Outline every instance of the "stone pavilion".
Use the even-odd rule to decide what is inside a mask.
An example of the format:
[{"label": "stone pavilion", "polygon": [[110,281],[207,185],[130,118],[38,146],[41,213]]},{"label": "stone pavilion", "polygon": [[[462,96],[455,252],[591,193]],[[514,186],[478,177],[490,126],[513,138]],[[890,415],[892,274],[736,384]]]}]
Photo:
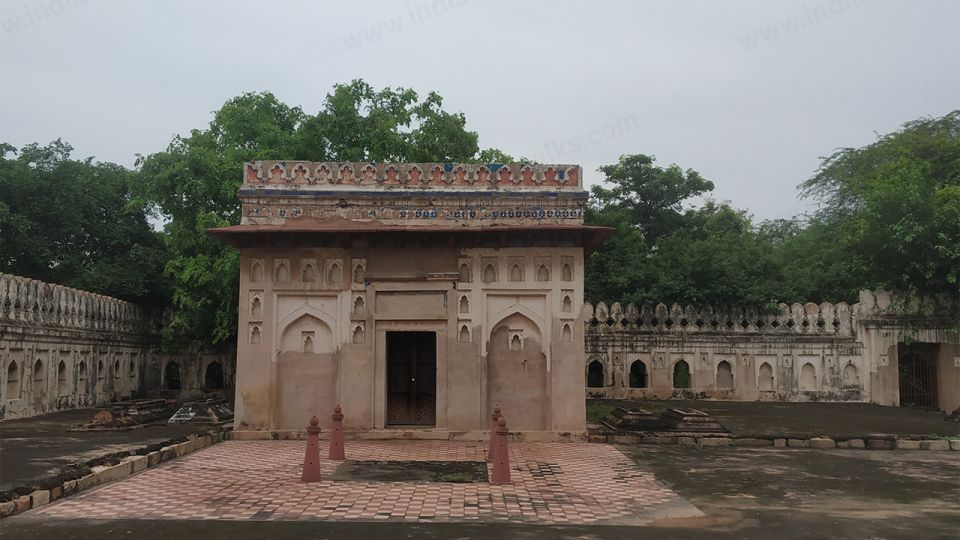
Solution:
[{"label": "stone pavilion", "polygon": [[585,433],[585,369],[583,303],[584,259],[611,231],[582,224],[587,195],[580,166],[525,164],[371,163],[260,161],[246,164],[239,194],[242,204],[242,224],[209,230],[208,234],[239,248],[241,258],[235,428],[239,437],[299,437],[311,415],[319,416],[325,429],[336,402],[343,404],[347,434],[364,437],[404,436],[477,439],[485,437],[493,404],[501,403],[512,432],[522,432],[526,440],[560,440]]}]

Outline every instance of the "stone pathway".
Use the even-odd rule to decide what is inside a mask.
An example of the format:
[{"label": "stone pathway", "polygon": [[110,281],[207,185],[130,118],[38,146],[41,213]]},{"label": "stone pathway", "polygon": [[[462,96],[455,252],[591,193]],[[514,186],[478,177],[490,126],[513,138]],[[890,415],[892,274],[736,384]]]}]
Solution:
[{"label": "stone pathway", "polygon": [[[513,485],[502,486],[478,483],[338,481],[328,480],[341,462],[322,460],[322,482],[309,484],[299,482],[305,441],[228,441],[125,479],[57,502],[29,513],[38,517],[101,519],[325,520],[450,522],[503,521],[560,524],[609,523],[643,525],[657,518],[695,517],[704,515],[612,446],[580,443],[513,443],[510,447]],[[486,444],[444,441],[347,441],[347,458],[353,460],[460,461],[484,461]],[[326,455],[326,441],[321,441],[321,455]]]}]

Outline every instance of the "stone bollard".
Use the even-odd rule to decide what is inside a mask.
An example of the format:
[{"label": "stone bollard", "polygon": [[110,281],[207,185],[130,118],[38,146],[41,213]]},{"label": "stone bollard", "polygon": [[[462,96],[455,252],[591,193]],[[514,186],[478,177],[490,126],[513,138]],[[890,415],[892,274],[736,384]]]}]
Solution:
[{"label": "stone bollard", "polygon": [[307,428],[308,435],[302,476],[300,481],[307,482],[317,482],[321,480],[320,456],[319,451],[319,435],[320,431],[318,418],[314,415],[310,420],[310,424]]},{"label": "stone bollard", "polygon": [[498,421],[497,427],[495,431],[496,443],[493,459],[492,476],[491,474],[490,484],[498,485],[505,484],[511,484],[509,458],[509,453],[507,437],[508,433],[505,419],[502,415]]},{"label": "stone bollard", "polygon": [[345,460],[343,424],[343,417],[341,405],[337,404],[332,418],[333,422],[331,434],[328,459],[333,460]]},{"label": "stone bollard", "polygon": [[500,404],[496,404],[492,413],[489,434],[489,441],[487,457],[487,462],[492,462],[493,458],[495,443],[495,432],[498,425],[498,421],[501,416],[501,408]]}]

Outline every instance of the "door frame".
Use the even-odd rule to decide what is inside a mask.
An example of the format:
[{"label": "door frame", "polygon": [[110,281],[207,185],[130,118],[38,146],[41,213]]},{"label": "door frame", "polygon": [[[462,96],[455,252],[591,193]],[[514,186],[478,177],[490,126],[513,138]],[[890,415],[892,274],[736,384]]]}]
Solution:
[{"label": "door frame", "polygon": [[[385,330],[386,340],[386,380],[387,386],[386,421],[388,427],[434,428],[436,424],[436,410],[437,388],[436,384],[437,356],[436,350],[437,346],[436,332],[423,330]],[[405,393],[407,401],[407,407],[406,414],[413,414],[413,421],[406,423],[396,423],[390,422],[392,410],[390,396],[391,382],[391,357],[399,353],[391,349],[391,335],[395,338],[405,337],[404,344],[408,349],[407,354],[414,352],[407,357],[408,367],[412,367],[410,375],[415,378],[405,381],[407,389]],[[434,348],[432,358],[433,362],[430,370],[433,381],[434,418],[432,422],[426,423],[418,423],[415,419],[420,408],[418,398],[419,397],[417,380],[424,378],[418,370],[422,363],[419,354],[415,351],[421,347],[428,347],[432,339]],[[415,410],[408,410],[412,404]]]},{"label": "door frame", "polygon": [[[373,399],[374,424],[376,429],[416,429],[431,430],[447,428],[447,375],[446,368],[447,360],[446,349],[448,320],[431,320],[429,321],[377,321],[376,325],[374,349],[374,388]],[[436,372],[435,415],[436,421],[434,426],[394,426],[386,424],[387,414],[387,382],[386,333],[396,331],[412,331],[433,332],[436,340]]]}]

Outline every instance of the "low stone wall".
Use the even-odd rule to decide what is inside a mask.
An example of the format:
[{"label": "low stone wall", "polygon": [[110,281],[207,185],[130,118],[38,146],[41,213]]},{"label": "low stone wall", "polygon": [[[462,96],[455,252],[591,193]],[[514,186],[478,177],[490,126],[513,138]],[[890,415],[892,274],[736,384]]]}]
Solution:
[{"label": "low stone wall", "polygon": [[[773,314],[747,310],[659,304],[655,306],[584,304],[587,396],[620,399],[720,399],[762,401],[859,401],[895,405],[901,404],[898,356],[901,344],[919,342],[935,345],[929,368],[937,373],[929,381],[931,397],[942,410],[951,411],[960,405],[960,338],[956,335],[956,312],[939,304],[928,309],[899,302],[888,293],[862,291],[859,304],[780,304]],[[935,313],[921,316],[906,313]]]},{"label": "low stone wall", "polygon": [[676,445],[699,448],[716,447],[769,448],[845,449],[876,450],[907,450],[960,451],[960,439],[926,439],[910,438],[882,435],[872,435],[843,439],[836,439],[829,437],[791,437],[782,435],[774,436],[744,436],[686,433],[676,434],[659,433],[646,435],[642,434],[622,434],[590,433],[589,442],[611,444],[639,444]]}]

